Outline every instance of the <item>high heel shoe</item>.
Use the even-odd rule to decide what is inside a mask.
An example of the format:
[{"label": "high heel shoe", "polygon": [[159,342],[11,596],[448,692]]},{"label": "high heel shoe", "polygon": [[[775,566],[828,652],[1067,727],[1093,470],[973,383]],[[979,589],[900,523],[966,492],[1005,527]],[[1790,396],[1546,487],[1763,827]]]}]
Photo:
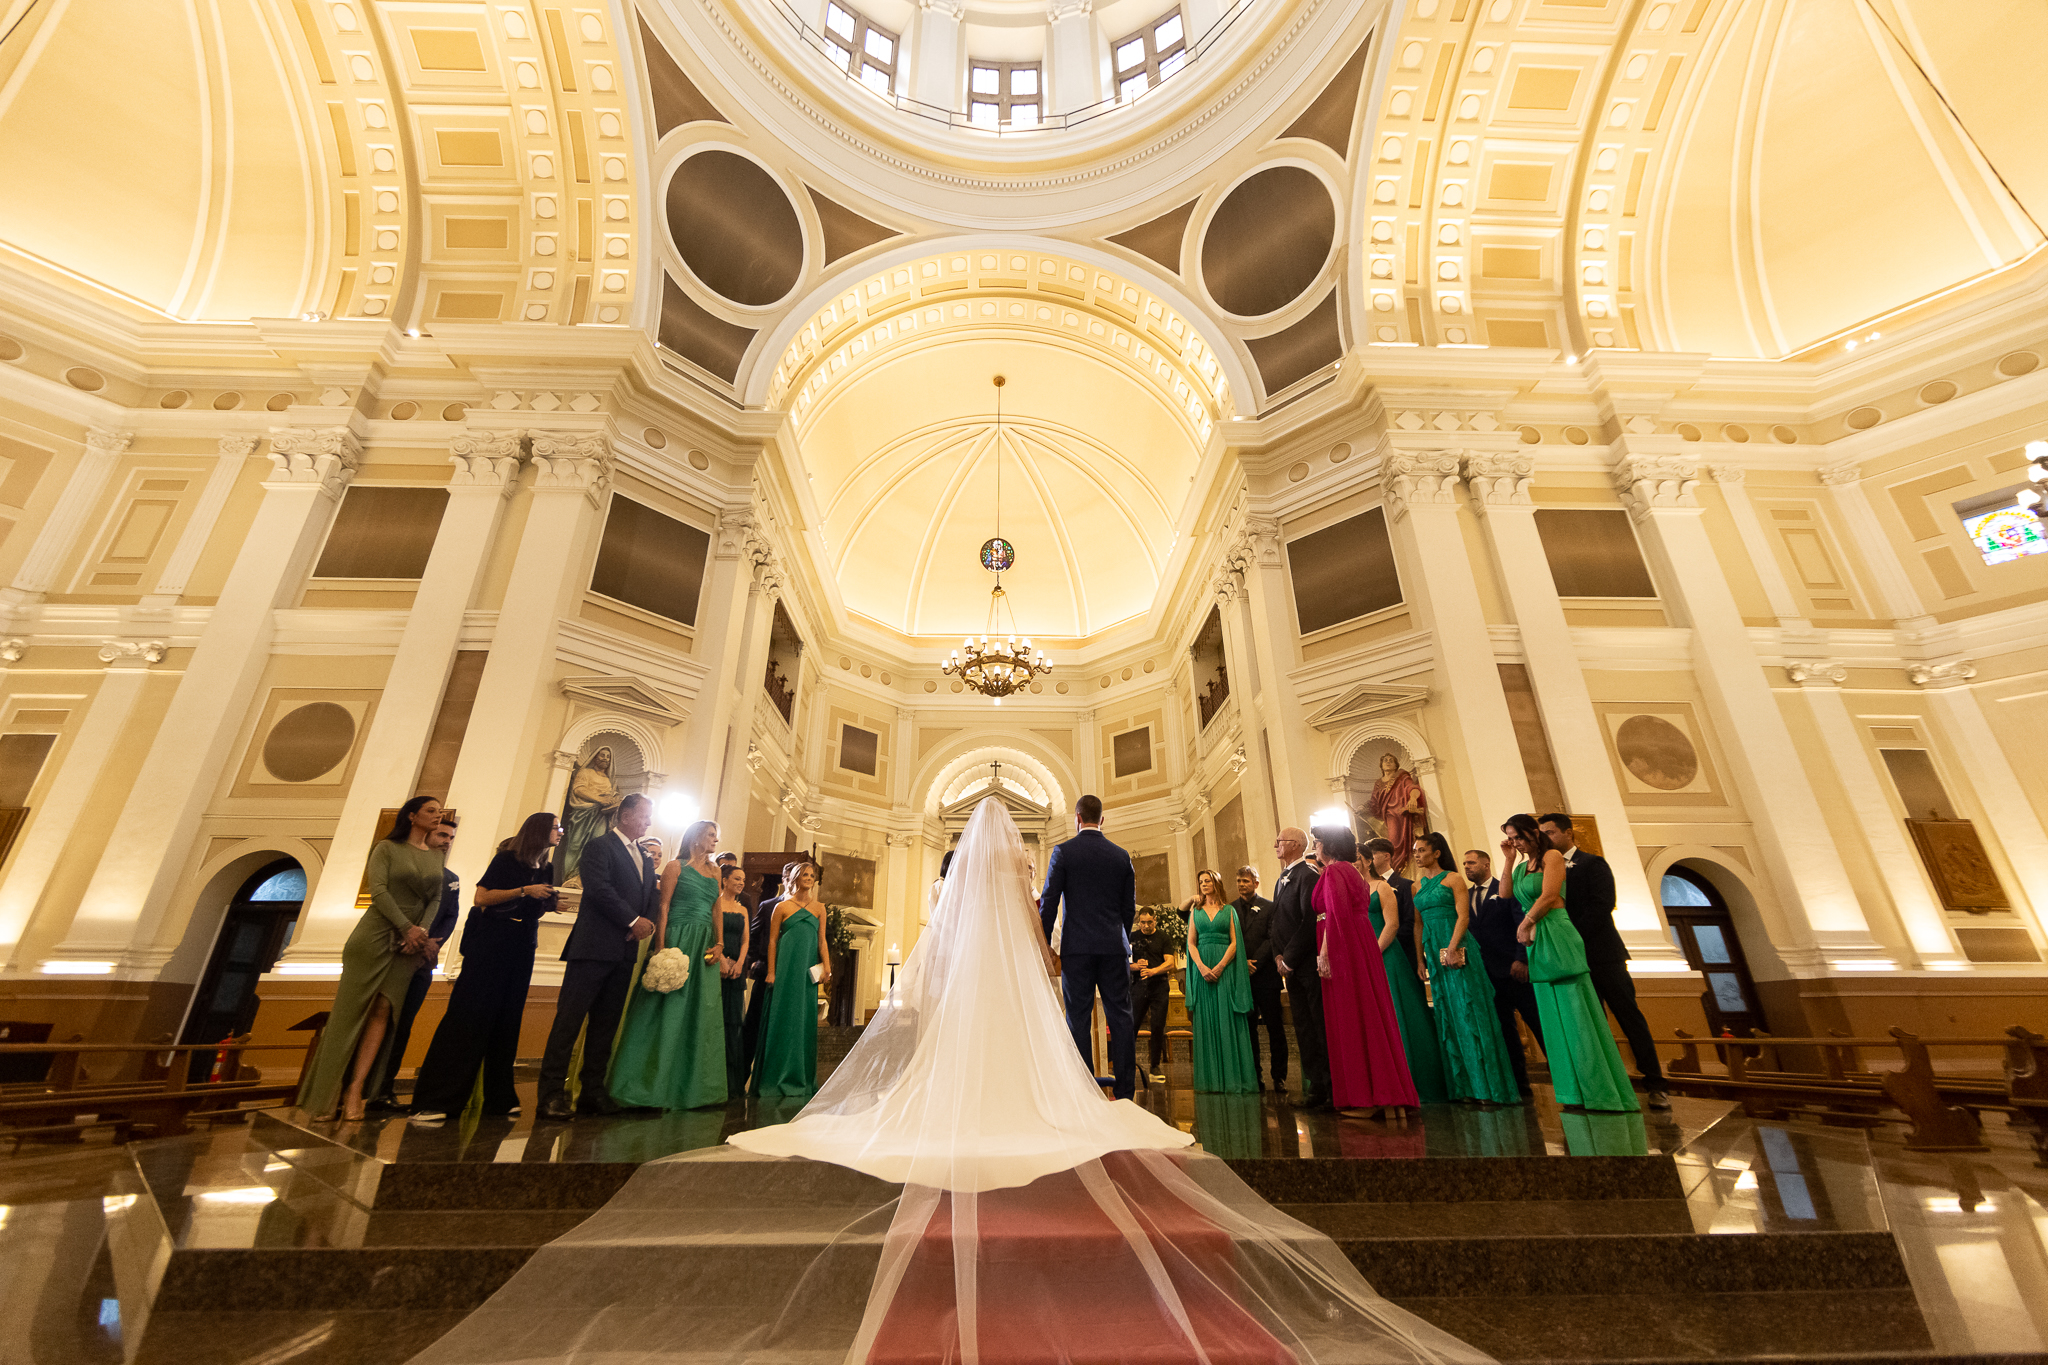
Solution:
[{"label": "high heel shoe", "polygon": [[353,1123],[365,1121],[366,1116],[366,1108],[364,1102],[358,1101],[354,1106],[340,1109],[340,1122]]}]

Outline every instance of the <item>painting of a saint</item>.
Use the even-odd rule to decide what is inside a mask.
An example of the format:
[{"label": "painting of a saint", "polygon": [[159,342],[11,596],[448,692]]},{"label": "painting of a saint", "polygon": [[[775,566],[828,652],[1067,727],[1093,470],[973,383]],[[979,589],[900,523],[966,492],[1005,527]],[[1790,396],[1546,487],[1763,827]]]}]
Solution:
[{"label": "painting of a saint", "polygon": [[581,855],[590,842],[611,830],[623,795],[612,779],[614,751],[606,745],[597,749],[587,762],[579,765],[572,775],[563,814],[564,835],[557,856],[557,868],[563,885],[581,886],[579,872]]},{"label": "painting of a saint", "polygon": [[1414,838],[1429,831],[1427,797],[1413,773],[1401,767],[1398,757],[1393,752],[1383,752],[1379,758],[1380,775],[1369,798],[1366,813],[1394,847],[1396,868],[1406,868]]}]

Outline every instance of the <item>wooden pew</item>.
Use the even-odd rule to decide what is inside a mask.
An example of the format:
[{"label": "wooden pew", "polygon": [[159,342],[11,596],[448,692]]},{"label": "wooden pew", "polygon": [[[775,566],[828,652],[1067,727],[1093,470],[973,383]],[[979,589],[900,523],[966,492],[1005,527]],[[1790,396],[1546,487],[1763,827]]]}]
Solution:
[{"label": "wooden pew", "polygon": [[[316,1053],[327,1016],[323,1012],[296,1027],[310,1031],[308,1044],[251,1045],[247,1035],[207,1044],[172,1045],[161,1042],[99,1044],[80,1042],[0,1045],[0,1056],[13,1052],[48,1054],[51,1059],[46,1081],[39,1087],[13,1086],[0,1096],[0,1137],[22,1138],[79,1134],[91,1128],[113,1125],[118,1142],[136,1135],[173,1136],[188,1132],[192,1122],[240,1122],[255,1108],[287,1103],[296,1096],[299,1080],[269,1083],[241,1077],[243,1056],[254,1051],[300,1052],[302,1075]],[[90,1058],[145,1054],[141,1080],[96,1083],[86,1068]],[[219,1079],[193,1085],[189,1079],[193,1054],[212,1056]]]},{"label": "wooden pew", "polygon": [[[2048,1165],[2048,1042],[2017,1025],[1998,1038],[1924,1038],[1895,1026],[1886,1038],[1853,1038],[1836,1033],[1824,1038],[1696,1038],[1680,1030],[1674,1040],[1683,1054],[1664,1069],[1676,1093],[1736,1100],[1751,1117],[1783,1119],[1798,1113],[1815,1113],[1825,1125],[1869,1127],[1886,1121],[1886,1110],[1900,1111],[1912,1127],[1905,1146],[1916,1151],[1984,1151],[1979,1112],[2001,1110],[2029,1128],[2042,1165]],[[1937,1073],[1929,1049],[1933,1047],[1999,1048],[2003,1056],[2003,1080]],[[1788,1046],[1812,1047],[1823,1060],[1821,1072],[1784,1070],[1779,1049]],[[1872,1047],[1897,1048],[1904,1064],[1899,1069],[1873,1073],[1863,1067],[1860,1050]],[[1727,1070],[1722,1076],[1705,1070],[1699,1053],[1702,1042],[1714,1046]]]}]

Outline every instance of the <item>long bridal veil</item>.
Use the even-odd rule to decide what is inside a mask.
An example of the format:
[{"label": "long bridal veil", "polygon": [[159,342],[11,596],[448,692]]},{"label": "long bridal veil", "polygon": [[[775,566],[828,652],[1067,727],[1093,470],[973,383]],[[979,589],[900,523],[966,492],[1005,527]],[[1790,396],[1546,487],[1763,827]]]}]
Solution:
[{"label": "long bridal veil", "polygon": [[1222,1160],[1186,1149],[1194,1139],[1130,1102],[1105,1100],[1075,1047],[1045,961],[1019,833],[1001,804],[984,800],[967,826],[935,914],[860,1042],[792,1123],[735,1135],[728,1147],[644,1165],[603,1210],[541,1250],[489,1301],[417,1359],[427,1365],[649,1365],[688,1362],[830,1365],[1037,1365],[1041,1362],[1248,1365],[1486,1361],[1485,1356],[1375,1294],[1332,1241],[1262,1201]]}]

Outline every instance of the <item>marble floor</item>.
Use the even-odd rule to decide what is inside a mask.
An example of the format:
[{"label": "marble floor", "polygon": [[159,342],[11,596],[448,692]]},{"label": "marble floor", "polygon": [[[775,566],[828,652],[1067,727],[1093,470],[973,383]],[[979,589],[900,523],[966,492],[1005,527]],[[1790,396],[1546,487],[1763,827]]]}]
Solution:
[{"label": "marble floor", "polygon": [[[1718,1102],[1677,1100],[1670,1113],[1598,1118],[1561,1113],[1542,1088],[1532,1105],[1489,1110],[1437,1105],[1402,1123],[1297,1112],[1276,1095],[1212,1096],[1161,1085],[1139,1099],[1217,1154],[1253,1163],[1501,1160],[1505,1166],[1557,1160],[1561,1182],[1573,1157],[1668,1156],[1678,1175],[1678,1199],[1609,1200],[1598,1205],[1542,1198],[1409,1208],[1390,1202],[1328,1207],[1314,1220],[1334,1237],[1572,1236],[1829,1232],[1893,1234],[1934,1349],[1945,1356],[2048,1352],[2048,1176],[2023,1138],[1996,1119],[1986,1125],[1988,1153],[1908,1153],[1897,1125],[1866,1131],[1748,1120]],[[66,1146],[21,1142],[0,1166],[0,1362],[138,1362],[137,1350],[167,1267],[179,1251],[539,1245],[575,1225],[604,1195],[502,1211],[444,1211],[377,1196],[412,1167],[426,1180],[475,1163],[551,1167],[537,1181],[613,1180],[631,1163],[717,1144],[733,1130],[787,1120],[796,1105],[739,1103],[722,1110],[537,1124],[531,1117],[421,1125],[394,1116],[356,1125],[316,1126],[290,1110],[209,1132],[116,1147],[99,1140]],[[317,1344],[292,1324],[300,1314],[251,1314],[248,1351],[223,1337],[219,1361],[349,1360],[345,1336],[364,1324],[335,1318]],[[401,1328],[427,1341],[461,1315],[422,1303]]]}]

